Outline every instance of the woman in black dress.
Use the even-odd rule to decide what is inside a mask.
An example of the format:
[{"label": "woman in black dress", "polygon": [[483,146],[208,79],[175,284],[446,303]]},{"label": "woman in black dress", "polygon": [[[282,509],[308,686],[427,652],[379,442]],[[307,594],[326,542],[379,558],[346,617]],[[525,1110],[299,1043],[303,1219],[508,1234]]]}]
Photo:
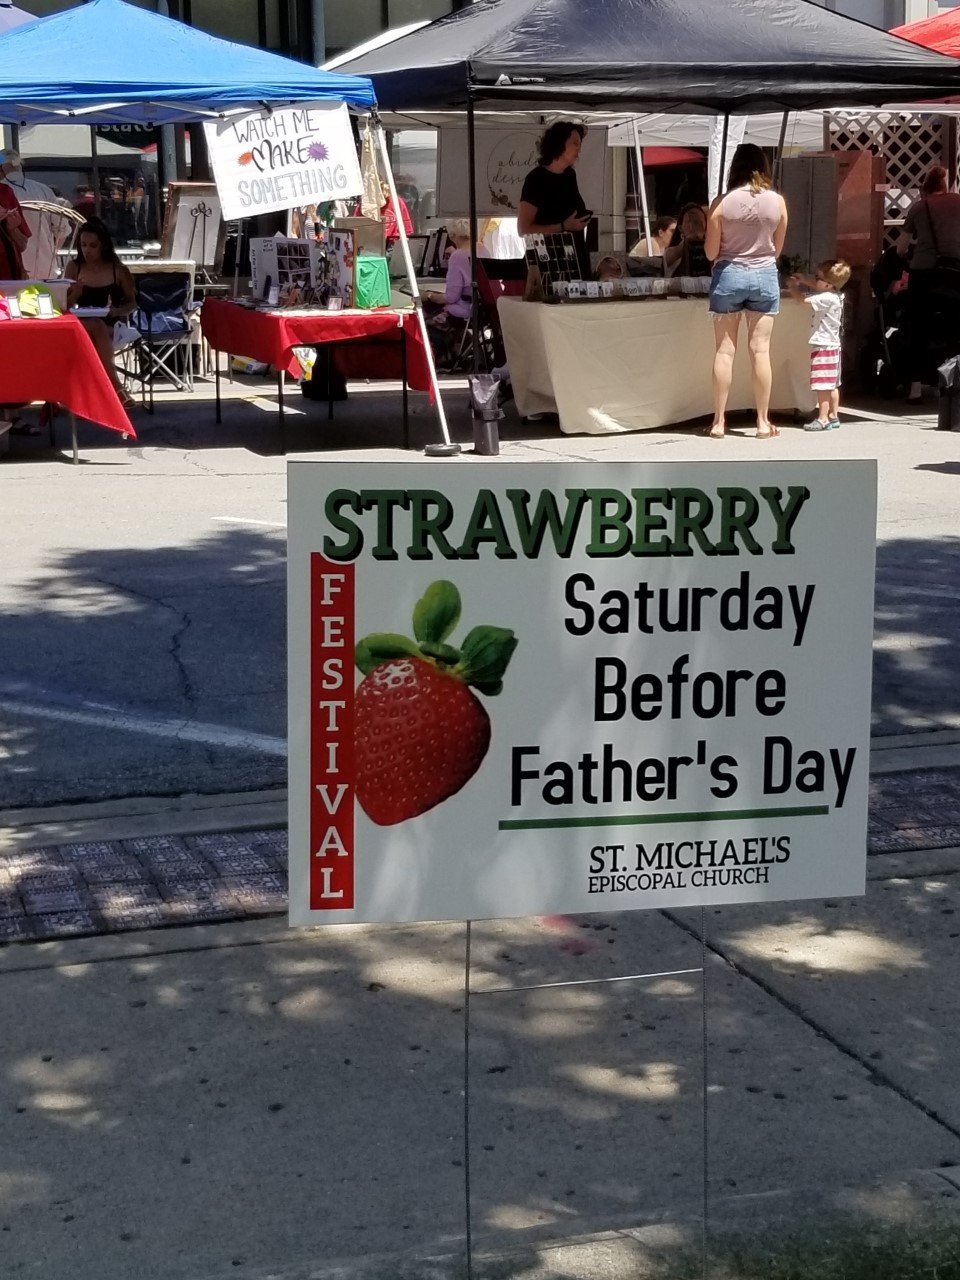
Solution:
[{"label": "woman in black dress", "polygon": [[135,406],[135,400],[126,393],[115,367],[113,343],[113,326],[118,321],[128,319],[137,306],[135,285],[130,272],[119,260],[107,227],[98,219],[90,219],[80,228],[76,257],[68,263],[64,275],[71,283],[68,295],[69,307],[109,308],[104,318],[85,317],[80,320],[89,335],[106,372],[124,406],[128,408]]}]

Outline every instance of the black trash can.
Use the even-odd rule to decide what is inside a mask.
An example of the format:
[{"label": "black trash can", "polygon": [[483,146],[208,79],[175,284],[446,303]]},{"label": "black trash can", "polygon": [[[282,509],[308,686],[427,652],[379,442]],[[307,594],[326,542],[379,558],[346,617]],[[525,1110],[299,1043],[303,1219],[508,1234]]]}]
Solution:
[{"label": "black trash can", "polygon": [[939,384],[938,419],[937,430],[960,430],[960,355],[951,358],[938,366]]}]

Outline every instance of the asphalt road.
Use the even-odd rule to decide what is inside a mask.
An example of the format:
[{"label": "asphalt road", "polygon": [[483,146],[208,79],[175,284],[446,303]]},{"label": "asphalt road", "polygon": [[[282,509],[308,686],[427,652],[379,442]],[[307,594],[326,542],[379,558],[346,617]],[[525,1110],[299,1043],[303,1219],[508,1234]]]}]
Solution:
[{"label": "asphalt road", "polygon": [[[192,398],[167,400],[154,419],[144,418],[136,446],[91,429],[80,436],[84,465],[73,468],[34,439],[18,439],[0,468],[4,535],[0,563],[0,809],[129,795],[235,791],[285,783],[285,466],[276,455],[273,407],[250,387],[236,388],[222,427],[216,429],[205,387]],[[853,417],[827,438],[787,427],[775,447],[778,457],[878,457],[880,472],[877,615],[874,679],[874,732],[880,735],[960,726],[960,685],[956,673],[960,540],[957,536],[958,435],[934,431],[931,415],[907,419]],[[751,439],[729,439],[720,448],[688,429],[619,437],[561,437],[548,424],[525,430],[507,421],[503,457],[525,460],[756,459],[758,447]],[[306,405],[291,393],[290,450],[324,448],[330,458],[401,459],[396,396],[355,392],[328,425],[325,406]],[[414,397],[415,440],[436,438],[433,416],[423,397]],[[466,439],[462,389],[450,400],[454,430]]]}]

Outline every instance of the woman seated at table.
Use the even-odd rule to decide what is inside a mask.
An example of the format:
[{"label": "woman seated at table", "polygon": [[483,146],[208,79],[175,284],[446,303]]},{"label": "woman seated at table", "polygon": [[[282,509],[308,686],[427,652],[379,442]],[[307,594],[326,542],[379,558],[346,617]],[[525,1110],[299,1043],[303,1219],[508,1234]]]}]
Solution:
[{"label": "woman seated at table", "polygon": [[668,271],[678,276],[711,276],[712,266],[705,253],[704,249],[707,221],[703,207],[695,203],[690,203],[683,207],[680,214],[680,239],[678,243],[667,248],[664,252],[664,260]]},{"label": "woman seated at table", "polygon": [[94,218],[87,221],[80,229],[77,256],[66,266],[65,277],[73,282],[68,293],[68,307],[109,308],[104,318],[81,318],[108,376],[125,408],[133,407],[136,402],[122,387],[114,362],[113,327],[119,321],[128,319],[137,306],[134,281],[129,271],[119,260],[109,233],[102,221]]},{"label": "woman seated at table", "polygon": [[[426,303],[425,313],[435,355],[438,365],[450,365],[455,363],[464,329],[471,316],[472,301],[471,282],[471,231],[468,219],[454,219],[447,223],[447,234],[453,250],[448,256],[444,293],[427,292],[423,296]],[[490,256],[482,244],[478,246],[478,257]]]}]

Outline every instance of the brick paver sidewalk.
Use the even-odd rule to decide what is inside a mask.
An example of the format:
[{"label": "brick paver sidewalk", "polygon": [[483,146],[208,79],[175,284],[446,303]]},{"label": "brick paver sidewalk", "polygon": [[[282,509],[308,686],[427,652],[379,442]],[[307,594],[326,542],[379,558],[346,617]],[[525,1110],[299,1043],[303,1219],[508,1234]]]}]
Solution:
[{"label": "brick paver sidewalk", "polygon": [[[231,920],[283,913],[287,904],[287,834],[277,830],[232,834],[145,838],[62,845],[0,854],[0,944]],[[868,845],[871,854],[960,846],[960,769],[934,769],[872,777]]]},{"label": "brick paver sidewalk", "polygon": [[285,831],[259,831],[242,834],[154,837],[45,847],[0,854],[0,943],[107,933],[164,926],[232,920],[284,912],[287,904],[287,836]]}]

